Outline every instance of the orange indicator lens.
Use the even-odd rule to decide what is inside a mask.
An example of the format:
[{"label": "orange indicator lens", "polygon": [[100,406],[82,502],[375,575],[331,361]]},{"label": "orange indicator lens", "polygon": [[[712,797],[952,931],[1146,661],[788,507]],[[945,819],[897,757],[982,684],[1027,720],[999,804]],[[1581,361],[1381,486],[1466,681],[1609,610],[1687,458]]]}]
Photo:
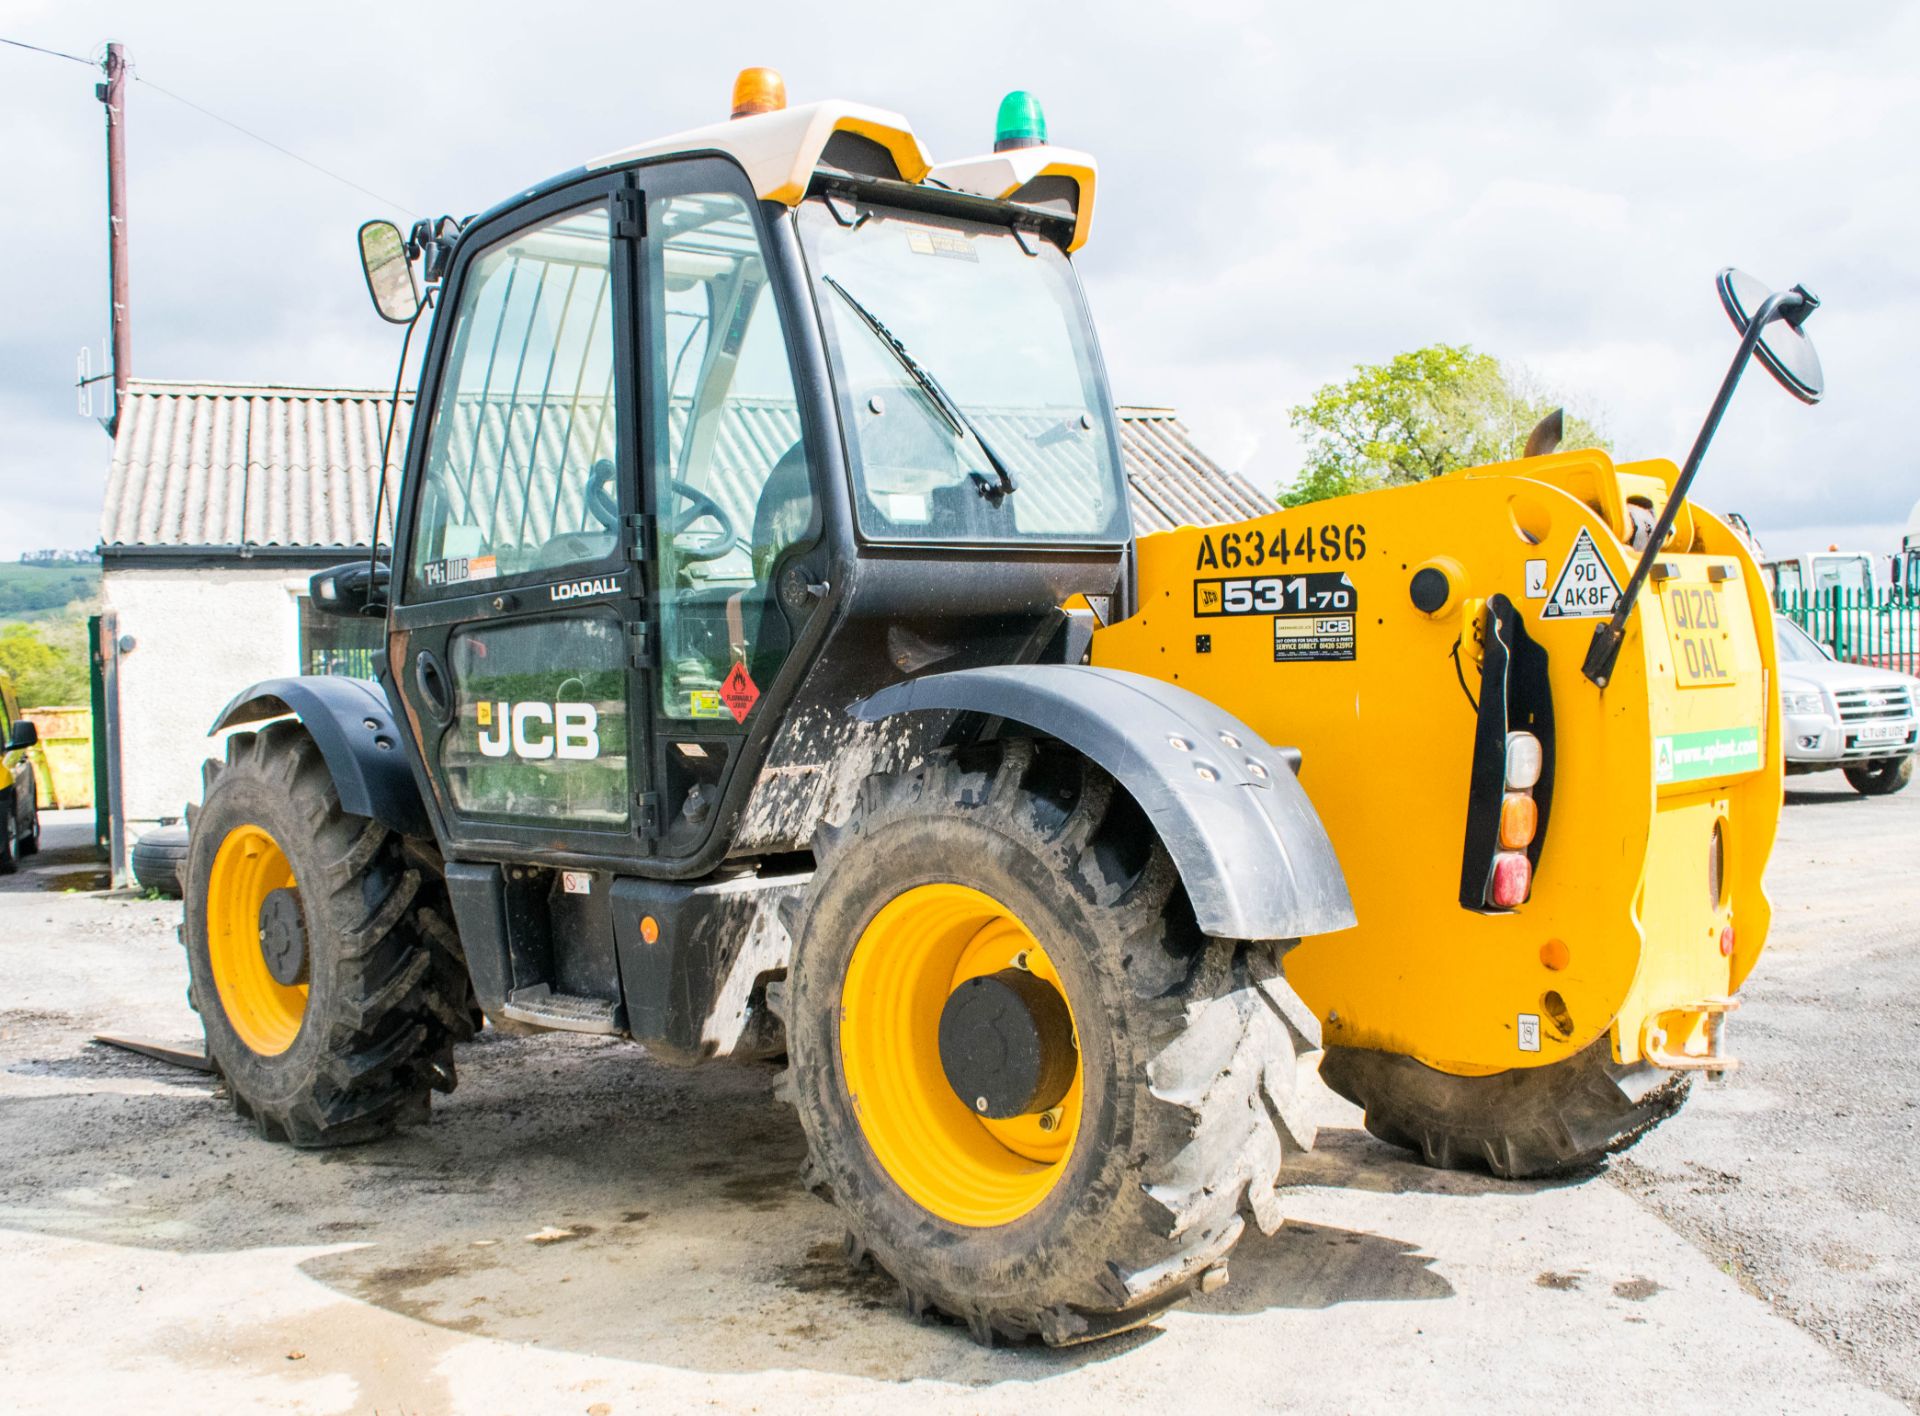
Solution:
[{"label": "orange indicator lens", "polygon": [[1499,837],[1501,848],[1508,850],[1524,850],[1533,840],[1538,826],[1538,808],[1533,798],[1525,792],[1509,792],[1504,797],[1501,811]]}]

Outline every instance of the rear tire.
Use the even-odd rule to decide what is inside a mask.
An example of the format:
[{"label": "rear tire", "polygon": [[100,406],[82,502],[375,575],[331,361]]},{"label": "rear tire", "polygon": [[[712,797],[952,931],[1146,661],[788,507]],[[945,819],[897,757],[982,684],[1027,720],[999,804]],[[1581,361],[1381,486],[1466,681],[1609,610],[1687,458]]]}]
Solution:
[{"label": "rear tire", "polygon": [[[845,827],[824,828],[814,843],[819,867],[797,936],[790,982],[778,995],[793,1059],[786,1086],[809,1140],[808,1186],[840,1206],[850,1229],[847,1254],[857,1263],[869,1256],[897,1280],[910,1315],[938,1312],[965,1323],[978,1341],[1039,1337],[1056,1346],[1121,1332],[1226,1279],[1224,1260],[1244,1229],[1243,1208],[1270,1234],[1283,1220],[1274,1187],[1284,1157],[1310,1148],[1314,1136],[1296,1095],[1297,1054],[1319,1045],[1317,1022],[1284,981],[1275,945],[1209,938],[1199,930],[1177,872],[1140,811],[1104,772],[1065,750],[1017,741],[934,755],[920,771],[869,778]],[[960,1222],[913,1195],[877,1152],[867,1129],[882,1104],[871,1087],[863,1110],[850,1093],[845,980],[872,927],[888,948],[918,947],[916,934],[887,935],[875,916],[920,889],[957,887],[998,907],[1041,947],[1072,1013],[1079,1083],[1065,1104],[1075,1129],[1047,1184],[1013,1216]],[[927,1094],[941,1104],[907,1118],[907,1134],[923,1129],[930,1143],[905,1165],[937,1180],[946,1173],[933,1118],[954,1099]],[[959,1185],[957,1210],[986,1216]],[[976,1123],[962,1101],[955,1127]]]},{"label": "rear tire", "polygon": [[1328,1048],[1319,1074],[1332,1090],[1364,1110],[1366,1130],[1387,1143],[1414,1152],[1426,1165],[1441,1169],[1484,1169],[1502,1179],[1535,1178],[1590,1168],[1629,1146],[1680,1109],[1688,1094],[1691,1077],[1642,1064],[1624,1066],[1612,1062],[1609,1039],[1604,1034],[1580,1053],[1557,1064],[1466,1078],[1444,1073],[1403,1055],[1349,1048]]},{"label": "rear tire", "polygon": [[[440,922],[438,878],[407,862],[399,838],[380,823],[344,813],[324,761],[310,736],[297,722],[283,721],[229,738],[225,763],[207,763],[205,802],[194,814],[186,871],[184,939],[191,978],[190,995],[205,1028],[209,1058],[226,1082],[235,1110],[267,1138],[313,1148],[366,1141],[426,1117],[431,1090],[451,1091],[455,1081],[451,1044],[473,1036],[475,1014],[455,935]],[[263,960],[260,915],[269,896],[291,891],[306,938],[304,983],[282,983]]]},{"label": "rear tire", "polygon": [[1914,757],[1910,755],[1894,760],[1883,760],[1845,768],[1844,774],[1851,785],[1863,795],[1889,795],[1903,790],[1911,781],[1914,771]]},{"label": "rear tire", "polygon": [[10,875],[16,872],[19,866],[18,816],[17,804],[13,793],[9,792],[0,801],[0,875]]}]

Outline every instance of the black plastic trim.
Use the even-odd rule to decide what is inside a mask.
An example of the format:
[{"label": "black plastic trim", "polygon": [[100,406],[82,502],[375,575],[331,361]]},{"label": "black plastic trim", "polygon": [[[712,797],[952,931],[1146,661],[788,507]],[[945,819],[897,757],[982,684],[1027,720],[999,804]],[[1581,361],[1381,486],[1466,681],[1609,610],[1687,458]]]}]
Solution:
[{"label": "black plastic trim", "polygon": [[222,710],[208,733],[291,715],[297,717],[321,751],[345,812],[379,821],[406,836],[431,839],[432,829],[409,763],[404,730],[396,724],[383,691],[375,681],[336,676],[307,676],[262,681],[241,692]]}]

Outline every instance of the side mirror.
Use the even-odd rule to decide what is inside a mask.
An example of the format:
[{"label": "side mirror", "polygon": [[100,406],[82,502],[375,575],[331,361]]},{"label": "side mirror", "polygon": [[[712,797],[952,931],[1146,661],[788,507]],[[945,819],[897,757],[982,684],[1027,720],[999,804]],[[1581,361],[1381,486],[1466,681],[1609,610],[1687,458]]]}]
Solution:
[{"label": "side mirror", "polygon": [[371,299],[382,318],[392,323],[409,324],[418,315],[421,305],[421,294],[409,256],[406,241],[396,224],[385,220],[371,220],[359,227],[358,239],[362,266]]},{"label": "side mirror", "polygon": [[356,561],[321,571],[312,576],[309,583],[310,603],[315,610],[338,617],[371,617],[385,614],[391,573],[388,563],[378,561]]},{"label": "side mirror", "polygon": [[1750,360],[1757,356],[1773,377],[1794,396],[1809,404],[1818,403],[1825,389],[1819,360],[1802,326],[1822,302],[1802,285],[1775,292],[1753,277],[1728,266],[1718,274],[1716,284],[1723,306],[1742,336],[1734,358],[1627,585],[1617,597],[1609,620],[1596,627],[1581,671],[1598,688],[1606,688],[1623,640],[1627,618],[1689,493],[1700,464]]},{"label": "side mirror", "polygon": [[28,750],[38,744],[37,726],[33,721],[23,719],[14,724],[5,749],[8,753]]},{"label": "side mirror", "polygon": [[[1761,363],[1786,390],[1810,405],[1819,402],[1824,393],[1823,370],[1803,323],[1820,302],[1801,285],[1793,291],[1802,298],[1799,303],[1773,317],[1759,334],[1755,351]],[[1722,304],[1737,329],[1747,334],[1751,321],[1774,293],[1763,281],[1732,267],[1722,270],[1716,280]]]}]

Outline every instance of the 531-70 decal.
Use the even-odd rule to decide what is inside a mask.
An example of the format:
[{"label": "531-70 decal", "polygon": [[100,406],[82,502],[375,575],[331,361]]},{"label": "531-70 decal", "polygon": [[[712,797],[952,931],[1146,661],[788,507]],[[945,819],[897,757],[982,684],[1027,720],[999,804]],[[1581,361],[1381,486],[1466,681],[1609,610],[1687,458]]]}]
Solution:
[{"label": "531-70 decal", "polygon": [[1341,570],[1290,575],[1195,580],[1194,585],[1194,613],[1196,617],[1267,615],[1273,616],[1275,662],[1348,661],[1355,658],[1357,591],[1349,576]]}]

